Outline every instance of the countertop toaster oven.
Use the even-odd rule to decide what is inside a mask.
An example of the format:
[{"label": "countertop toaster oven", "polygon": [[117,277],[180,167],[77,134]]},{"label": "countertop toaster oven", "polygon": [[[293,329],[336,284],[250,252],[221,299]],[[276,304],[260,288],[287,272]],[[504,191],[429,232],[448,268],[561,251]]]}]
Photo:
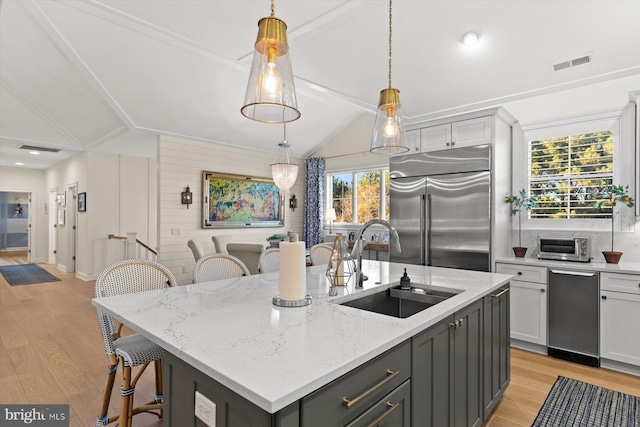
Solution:
[{"label": "countertop toaster oven", "polygon": [[538,253],[537,257],[541,259],[567,261],[586,262],[590,262],[590,250],[589,239],[585,237],[538,237]]}]

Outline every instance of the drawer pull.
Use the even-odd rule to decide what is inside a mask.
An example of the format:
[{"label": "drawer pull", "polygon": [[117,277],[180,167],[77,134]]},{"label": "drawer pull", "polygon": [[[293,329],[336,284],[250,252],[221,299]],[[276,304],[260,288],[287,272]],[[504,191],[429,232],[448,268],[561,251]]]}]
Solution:
[{"label": "drawer pull", "polygon": [[517,275],[522,275],[523,274],[520,270],[519,272],[518,270]]},{"label": "drawer pull", "polygon": [[386,370],[387,377],[377,384],[357,397],[350,401],[346,396],[342,398],[342,402],[344,406],[348,409],[355,405],[380,388],[395,378],[400,372],[399,370],[394,372],[389,369]]},{"label": "drawer pull", "polygon": [[384,413],[370,424],[369,423],[368,427],[374,427],[376,426],[392,413],[400,406],[400,403],[392,404],[391,402],[387,401],[386,403],[387,409]]},{"label": "drawer pull", "polygon": [[507,289],[500,290],[502,291],[495,295],[492,295],[493,298],[498,298],[505,294],[505,293],[509,292],[509,288],[505,288]]}]

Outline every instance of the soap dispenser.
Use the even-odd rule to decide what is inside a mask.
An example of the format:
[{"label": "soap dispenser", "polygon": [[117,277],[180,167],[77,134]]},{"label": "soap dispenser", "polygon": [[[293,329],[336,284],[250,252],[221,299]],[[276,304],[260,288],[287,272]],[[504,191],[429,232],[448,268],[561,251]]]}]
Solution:
[{"label": "soap dispenser", "polygon": [[401,287],[401,290],[410,290],[411,288],[411,284],[409,276],[407,275],[406,268],[404,269],[404,273],[400,280]]}]

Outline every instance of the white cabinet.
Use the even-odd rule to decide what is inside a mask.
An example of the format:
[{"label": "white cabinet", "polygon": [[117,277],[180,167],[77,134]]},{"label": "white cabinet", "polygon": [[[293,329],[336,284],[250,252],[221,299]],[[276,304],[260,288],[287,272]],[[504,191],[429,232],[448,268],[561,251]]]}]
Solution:
[{"label": "white cabinet", "polygon": [[424,128],[420,130],[420,150],[423,152],[453,148],[458,148],[477,145],[488,144],[492,143],[492,120],[491,116],[486,116],[477,118],[465,120]]},{"label": "white cabinet", "polygon": [[547,267],[497,263],[495,272],[513,275],[515,279],[511,280],[511,307],[510,322],[511,338],[543,346],[547,346]]},{"label": "white cabinet", "polygon": [[410,151],[403,154],[415,154],[421,152],[420,143],[420,129],[416,129],[418,130],[406,131],[406,137],[407,145]]},{"label": "white cabinet", "polygon": [[601,344],[600,351],[601,358],[640,366],[640,332],[638,328],[640,324],[640,275],[612,273],[601,273],[600,329]]}]

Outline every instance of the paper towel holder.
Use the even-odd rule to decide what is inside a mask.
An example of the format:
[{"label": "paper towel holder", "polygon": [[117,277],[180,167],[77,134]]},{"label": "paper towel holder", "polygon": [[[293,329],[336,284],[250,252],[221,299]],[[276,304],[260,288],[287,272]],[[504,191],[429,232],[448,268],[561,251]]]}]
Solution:
[{"label": "paper towel holder", "polygon": [[273,305],[281,307],[303,307],[311,304],[312,300],[311,296],[307,295],[306,297],[300,300],[286,300],[282,299],[278,296],[274,296],[272,300]]}]

